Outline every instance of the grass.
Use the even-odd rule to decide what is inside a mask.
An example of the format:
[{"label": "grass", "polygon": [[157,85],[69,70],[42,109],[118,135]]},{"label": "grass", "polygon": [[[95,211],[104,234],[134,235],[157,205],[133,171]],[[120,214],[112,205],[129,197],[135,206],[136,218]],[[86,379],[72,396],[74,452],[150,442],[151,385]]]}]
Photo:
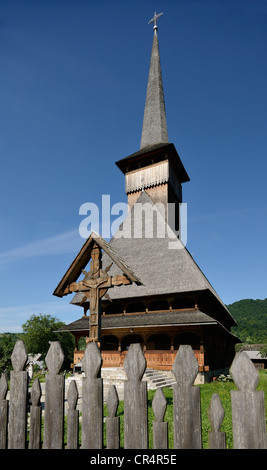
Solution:
[{"label": "grass", "polygon": [[[208,409],[212,395],[216,393],[219,395],[225,414],[221,430],[226,433],[226,444],[228,450],[233,448],[232,424],[231,401],[231,391],[237,389],[233,382],[218,382],[218,381],[203,385],[200,385],[201,403],[202,438],[202,445],[203,449],[208,449],[208,433],[211,428],[208,417]],[[173,449],[173,394],[172,389],[166,388],[163,390],[167,403],[167,407],[164,420],[168,423],[168,430],[169,448]],[[148,419],[149,441],[149,448],[153,448],[153,424],[154,416],[152,408],[152,402],[155,392],[150,390],[148,393]],[[267,418],[267,371],[260,371],[259,373],[260,381],[257,390],[263,390],[265,393],[265,415]],[[124,437],[123,435],[124,431],[123,424],[124,403],[120,401],[117,414],[120,418],[120,444],[123,448]],[[108,415],[106,406],[104,406],[104,416]],[[104,425],[104,445],[106,445],[105,429]]]},{"label": "grass", "polygon": [[[219,395],[225,414],[221,430],[226,433],[226,443],[227,449],[233,449],[232,425],[231,402],[231,391],[236,389],[234,382],[218,382],[218,381],[203,385],[199,385],[201,397],[201,410],[202,432],[202,445],[203,449],[208,449],[208,433],[210,429],[210,425],[208,417],[208,409],[212,395],[216,393]],[[169,449],[173,449],[173,394],[172,389],[166,388],[163,390],[167,403],[167,407],[164,419],[168,424],[168,433]],[[150,390],[148,393],[148,420],[149,442],[149,448],[153,448],[153,424],[154,416],[152,408],[152,402],[155,392]],[[124,443],[124,402],[120,400],[116,416],[120,416],[120,445],[123,449]],[[256,390],[263,390],[265,393],[265,415],[267,418],[267,370],[259,371],[260,382]],[[65,432],[65,443],[66,445],[67,429],[67,417],[65,417],[65,424],[64,428]],[[104,448],[106,445],[106,428],[104,422]],[[104,404],[104,417],[108,416],[107,406]],[[80,423],[79,435],[81,444],[81,425]]]}]

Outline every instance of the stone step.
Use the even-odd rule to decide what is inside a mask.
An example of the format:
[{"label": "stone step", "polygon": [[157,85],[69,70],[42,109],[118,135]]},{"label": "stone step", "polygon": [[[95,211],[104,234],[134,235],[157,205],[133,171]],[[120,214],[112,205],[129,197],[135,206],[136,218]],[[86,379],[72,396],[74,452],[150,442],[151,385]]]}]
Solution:
[{"label": "stone step", "polygon": [[[108,392],[111,385],[115,385],[118,394],[119,400],[124,400],[124,384],[127,377],[123,368],[105,368],[101,370],[101,376],[103,379],[103,388],[104,402],[106,402]],[[154,390],[158,388],[168,387],[172,387],[176,382],[171,371],[164,371],[149,369],[147,369],[142,380],[146,380],[148,390]],[[82,390],[83,374],[75,374],[71,377],[68,377],[65,381],[65,398],[66,402],[65,411],[66,412],[68,407],[67,402],[68,392],[71,381],[75,380],[77,385],[78,393],[78,398],[77,409],[82,410]],[[41,383],[42,394],[41,398],[41,402],[45,407],[45,383]]]},{"label": "stone step", "polygon": [[175,383],[176,385],[176,381],[172,373],[172,371],[164,371],[152,369],[147,369],[145,372],[144,377],[150,384],[152,389],[154,389],[166,387],[172,387]]}]

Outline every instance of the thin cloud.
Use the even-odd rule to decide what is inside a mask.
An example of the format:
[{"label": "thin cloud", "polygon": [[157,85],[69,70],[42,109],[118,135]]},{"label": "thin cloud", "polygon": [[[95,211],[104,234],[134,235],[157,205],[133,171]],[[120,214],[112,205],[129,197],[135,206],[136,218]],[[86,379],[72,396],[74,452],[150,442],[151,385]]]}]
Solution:
[{"label": "thin cloud", "polygon": [[56,255],[67,253],[77,252],[81,247],[84,241],[80,236],[78,230],[74,230],[59,235],[47,238],[34,242],[30,243],[26,245],[9,250],[0,254],[0,266],[3,265],[26,258],[39,257],[39,256]]},{"label": "thin cloud", "polygon": [[60,299],[60,301],[55,301],[18,306],[14,307],[4,307],[0,308],[0,333],[13,332],[22,332],[22,325],[33,315],[40,315],[38,314],[50,315],[57,318],[65,323],[71,323],[81,312],[77,311],[77,307],[69,304],[70,299],[66,300]]}]

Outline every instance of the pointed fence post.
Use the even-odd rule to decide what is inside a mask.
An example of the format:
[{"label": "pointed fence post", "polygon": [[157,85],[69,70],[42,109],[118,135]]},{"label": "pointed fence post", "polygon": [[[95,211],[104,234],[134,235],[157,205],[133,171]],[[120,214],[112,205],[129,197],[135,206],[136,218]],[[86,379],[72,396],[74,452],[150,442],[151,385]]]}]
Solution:
[{"label": "pointed fence post", "polygon": [[78,399],[78,391],[76,381],[72,380],[69,387],[68,394],[68,414],[67,437],[67,449],[78,449],[79,435],[79,410],[76,410],[76,407]]},{"label": "pointed fence post", "polygon": [[83,379],[82,392],[83,401],[82,408],[82,449],[101,449],[103,446],[103,379],[99,378],[99,374],[102,361],[100,351],[96,343],[94,342],[89,342],[86,347],[82,363],[85,376]]},{"label": "pointed fence post", "polygon": [[141,381],[146,368],[146,361],[141,348],[141,344],[131,344],[124,361],[124,369],[128,379],[124,385],[124,449],[148,449],[148,444],[147,398],[147,381]]},{"label": "pointed fence post", "polygon": [[30,408],[30,432],[29,445],[29,449],[41,449],[41,421],[42,409],[40,403],[41,394],[41,390],[40,383],[38,378],[36,378],[33,383],[31,394],[31,398],[32,404]]},{"label": "pointed fence post", "polygon": [[59,374],[64,359],[64,355],[60,344],[57,340],[53,342],[50,342],[50,347],[46,356],[45,361],[48,368],[48,373],[46,374],[45,389],[45,400],[44,423],[44,443],[43,447],[46,449],[62,449],[64,442],[64,395],[65,377]]},{"label": "pointed fence post", "polygon": [[259,381],[259,375],[251,360],[245,352],[241,352],[236,354],[230,370],[232,376],[236,386],[238,387],[238,391],[231,391],[232,408],[233,440],[235,449],[267,449],[267,444],[265,414],[264,391],[255,391]]},{"label": "pointed fence post", "polygon": [[27,406],[28,384],[28,375],[26,371],[22,371],[25,365],[28,357],[24,342],[22,340],[18,340],[15,345],[11,357],[12,366],[14,370],[11,371],[10,382],[10,393],[9,416],[9,424],[8,449],[26,449],[27,416]]},{"label": "pointed fence post", "polygon": [[174,430],[174,449],[202,449],[201,430],[200,395],[200,388],[193,385],[198,372],[198,362],[190,345],[181,345],[175,358],[172,369],[177,382],[173,387],[173,408]]},{"label": "pointed fence post", "polygon": [[155,421],[153,421],[153,449],[168,449],[168,423],[163,421],[164,417],[166,411],[167,403],[166,399],[161,389],[157,389],[154,397],[152,402],[152,406],[155,417]]},{"label": "pointed fence post", "polygon": [[209,449],[226,449],[226,439],[225,432],[220,431],[224,417],[224,411],[218,394],[213,394],[208,410],[208,414],[211,426],[211,431],[209,431]]},{"label": "pointed fence post", "polygon": [[117,410],[119,401],[117,391],[115,385],[111,385],[109,389],[107,398],[106,402],[108,410],[109,415],[106,419],[106,424],[107,446],[108,449],[119,449],[120,442],[119,439],[119,417],[116,417]]},{"label": "pointed fence post", "polygon": [[8,412],[8,402],[6,399],[6,397],[8,389],[8,384],[7,380],[6,375],[4,372],[1,376],[0,383],[0,449],[6,449],[7,443],[7,434]]}]

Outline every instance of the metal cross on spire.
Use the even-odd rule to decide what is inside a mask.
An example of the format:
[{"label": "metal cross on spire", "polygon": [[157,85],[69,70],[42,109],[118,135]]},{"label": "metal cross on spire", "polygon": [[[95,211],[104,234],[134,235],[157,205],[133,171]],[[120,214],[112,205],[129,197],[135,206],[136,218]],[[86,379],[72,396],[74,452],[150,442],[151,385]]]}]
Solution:
[{"label": "metal cross on spire", "polygon": [[148,23],[148,24],[152,24],[150,23],[154,22],[154,26],[153,28],[155,32],[156,32],[158,28],[157,24],[157,20],[164,14],[162,13],[157,14],[155,11],[154,16]]}]

